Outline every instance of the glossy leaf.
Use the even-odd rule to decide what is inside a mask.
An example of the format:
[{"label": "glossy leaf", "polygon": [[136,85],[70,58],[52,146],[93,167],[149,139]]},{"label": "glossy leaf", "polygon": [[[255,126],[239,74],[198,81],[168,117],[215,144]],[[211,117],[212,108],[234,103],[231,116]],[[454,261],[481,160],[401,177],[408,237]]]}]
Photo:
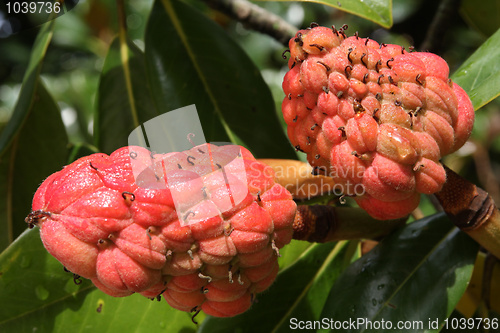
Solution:
[{"label": "glossy leaf", "polygon": [[257,301],[250,310],[236,317],[224,319],[220,318],[208,317],[201,326],[200,333],[208,332],[212,333],[233,331],[244,332],[268,332],[289,331],[289,319],[299,315],[313,319],[318,317],[329,289],[343,267],[353,254],[347,242],[318,244],[312,246],[292,265],[280,272],[276,280],[269,290],[257,296]]},{"label": "glossy leaf", "polygon": [[0,256],[0,332],[71,332],[77,327],[79,332],[190,332],[195,332],[196,326],[191,320],[191,315],[172,309],[165,301],[157,302],[138,295],[122,298],[115,298],[107,295],[96,289],[89,280],[82,279],[81,285],[75,285],[71,274],[64,271],[62,265],[45,250],[39,236],[38,227],[26,232],[20,237],[5,251]]},{"label": "glossy leaf", "polygon": [[94,141],[101,151],[109,154],[115,150],[128,144],[128,136],[136,127],[159,114],[153,104],[149,87],[145,79],[146,72],[143,52],[132,42],[125,37],[120,35],[111,43],[101,75],[98,96],[98,110],[94,118]]},{"label": "glossy leaf", "polygon": [[452,79],[464,89],[468,94],[476,111],[483,106],[500,95],[500,48],[497,46],[500,45],[500,30],[498,30],[473,53],[453,75]]},{"label": "glossy leaf", "polygon": [[[311,1],[307,0],[296,0],[294,1],[313,2],[329,6],[361,17],[374,22],[386,28],[390,28],[393,24],[392,9],[392,0],[315,0]],[[288,0],[277,0],[280,1],[290,1]]]},{"label": "glossy leaf", "polygon": [[[444,214],[438,214],[409,224],[388,237],[374,249],[350,266],[335,282],[332,288],[321,317],[334,319],[339,322],[348,321],[356,321],[360,318],[379,323],[383,320],[392,323],[394,330],[398,321],[422,321],[422,329],[405,329],[404,332],[438,332],[429,328],[428,319],[438,320],[440,324],[450,315],[465,290],[471,276],[478,246],[469,236],[455,228]],[[347,327],[344,332],[377,332],[364,324],[356,327]]]},{"label": "glossy leaf", "polygon": [[31,108],[34,102],[34,96],[40,72],[45,54],[52,37],[53,32],[54,20],[44,24],[37,37],[32,50],[30,60],[24,76],[22,87],[13,114],[7,125],[3,130],[0,136],[0,157],[4,154],[20,130],[23,123],[26,119]]},{"label": "glossy leaf", "polygon": [[27,117],[14,140],[0,161],[0,167],[2,171],[0,175],[0,180],[2,195],[1,205],[5,207],[0,216],[0,225],[7,230],[2,235],[2,250],[28,227],[24,222],[24,218],[30,212],[32,197],[41,182],[52,173],[59,170],[66,164],[67,154],[67,144],[68,140],[58,107],[41,83],[36,83],[36,88],[31,98],[34,102],[27,111]]},{"label": "glossy leaf", "polygon": [[498,19],[500,16],[500,2],[497,0],[484,0],[480,1],[472,0],[462,0],[461,5],[460,12],[467,22],[470,25],[486,36],[489,36],[496,32],[500,27],[500,20]]},{"label": "glossy leaf", "polygon": [[214,22],[184,3],[174,0],[155,1],[148,24],[145,39],[145,49],[147,73],[155,105],[160,113],[195,104],[202,124],[206,141],[230,141],[246,146],[256,157],[294,158],[295,155],[279,124],[275,111],[273,98],[259,71],[243,50]]}]

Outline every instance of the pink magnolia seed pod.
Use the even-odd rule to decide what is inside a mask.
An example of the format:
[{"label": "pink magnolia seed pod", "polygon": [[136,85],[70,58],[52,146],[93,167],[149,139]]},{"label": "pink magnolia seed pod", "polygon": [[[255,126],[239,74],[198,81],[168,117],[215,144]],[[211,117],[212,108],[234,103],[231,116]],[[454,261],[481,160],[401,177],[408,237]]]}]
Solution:
[{"label": "pink magnolia seed pod", "polygon": [[26,220],[31,226],[38,225],[43,243],[47,250],[69,270],[75,274],[89,279],[105,293],[118,297],[139,293],[150,298],[162,295],[172,307],[184,311],[203,311],[210,315],[222,317],[233,316],[248,310],[257,294],[267,289],[273,283],[278,271],[278,249],[289,243],[292,237],[296,205],[289,192],[275,181],[272,168],[257,161],[244,147],[204,144],[181,153],[153,154],[144,148],[131,146],[119,149],[110,155],[96,154],[79,159],[46,179],[41,185],[34,196],[31,213]]},{"label": "pink magnolia seed pod", "polygon": [[[358,36],[346,37],[344,26],[340,30],[312,25],[309,29],[300,30],[289,42],[290,58],[288,63],[289,69],[283,80],[284,99],[282,109],[289,139],[296,149],[307,154],[307,158],[317,174],[329,175],[342,188],[345,195],[354,196],[358,204],[378,220],[405,217],[418,206],[420,194],[431,194],[440,190],[446,179],[444,170],[439,161],[441,157],[459,149],[469,138],[474,123],[474,111],[471,102],[464,90],[449,79],[449,69],[447,63],[437,55],[424,52],[409,52],[400,46],[383,44]],[[359,186],[363,186],[364,193],[359,194]]]}]

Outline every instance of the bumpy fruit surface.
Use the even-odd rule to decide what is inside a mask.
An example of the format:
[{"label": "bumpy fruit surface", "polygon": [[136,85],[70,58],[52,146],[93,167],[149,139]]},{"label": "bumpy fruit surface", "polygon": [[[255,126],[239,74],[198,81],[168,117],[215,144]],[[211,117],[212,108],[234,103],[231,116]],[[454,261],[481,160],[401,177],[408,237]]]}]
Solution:
[{"label": "bumpy fruit surface", "polygon": [[296,206],[289,192],[274,181],[274,174],[271,168],[257,161],[245,148],[237,146],[217,146],[206,144],[181,153],[155,154],[141,147],[123,147],[110,155],[96,154],[82,158],[47,178],[36,192],[27,222],[40,227],[41,238],[47,250],[71,272],[91,280],[100,289],[110,295],[118,297],[138,293],[150,298],[162,295],[172,307],[184,311],[202,311],[217,317],[234,316],[250,308],[255,295],[270,287],[278,272],[278,249],[290,242],[293,232],[292,227]]},{"label": "bumpy fruit surface", "polygon": [[290,53],[289,70],[284,78],[283,88],[286,95],[282,104],[284,119],[288,126],[288,137],[297,150],[304,152],[316,173],[330,175],[346,195],[355,197],[358,204],[374,217],[380,219],[400,218],[408,214],[418,206],[421,194],[431,194],[440,190],[446,179],[445,171],[439,161],[441,157],[457,150],[465,143],[471,132],[474,120],[474,111],[470,100],[465,92],[448,78],[449,70],[447,63],[437,55],[424,52],[409,52],[400,46],[381,44],[367,38],[347,37],[342,29],[315,26],[298,32],[289,42]]}]

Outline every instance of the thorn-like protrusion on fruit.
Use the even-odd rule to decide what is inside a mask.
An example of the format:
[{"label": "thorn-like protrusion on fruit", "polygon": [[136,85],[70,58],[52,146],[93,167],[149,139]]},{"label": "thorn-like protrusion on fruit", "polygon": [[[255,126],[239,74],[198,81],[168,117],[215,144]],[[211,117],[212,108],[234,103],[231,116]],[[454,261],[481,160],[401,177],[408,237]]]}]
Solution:
[{"label": "thorn-like protrusion on fruit", "polygon": [[291,121],[296,122],[298,118],[298,115],[296,115],[294,119]]},{"label": "thorn-like protrusion on fruit", "polygon": [[380,81],[384,76],[384,74],[381,74],[377,79],[377,84],[380,85]]},{"label": "thorn-like protrusion on fruit", "polygon": [[344,92],[342,91],[338,91],[336,95],[338,97],[336,98],[341,98],[343,96]]},{"label": "thorn-like protrusion on fruit", "polygon": [[190,165],[194,166],[194,162],[190,161],[192,160],[196,160],[197,159],[193,156],[189,156],[187,157],[187,161]]},{"label": "thorn-like protrusion on fruit", "polygon": [[191,260],[194,260],[193,252],[192,249],[188,249],[190,250],[187,250],[187,254],[188,254]]},{"label": "thorn-like protrusion on fruit", "polygon": [[391,75],[389,75],[388,78],[389,82],[392,84],[397,86],[397,84],[393,79]]},{"label": "thorn-like protrusion on fruit", "polygon": [[377,73],[379,72],[380,68],[381,65],[382,67],[382,61],[380,59],[376,62],[375,67],[375,69]]},{"label": "thorn-like protrusion on fruit", "polygon": [[318,44],[311,44],[308,46],[313,47],[319,48],[317,49],[321,52],[325,50],[326,49],[322,46]]},{"label": "thorn-like protrusion on fruit", "polygon": [[193,217],[197,214],[194,211],[190,210],[185,214],[184,218],[183,216],[183,221],[186,222],[190,216],[194,216]]},{"label": "thorn-like protrusion on fruit", "polygon": [[321,155],[320,157],[320,154],[316,154],[315,157],[315,159],[320,159]]},{"label": "thorn-like protrusion on fruit", "polygon": [[202,286],[200,290],[200,291],[202,294],[206,294],[210,291],[209,290],[208,288],[205,288],[205,286]]},{"label": "thorn-like protrusion on fruit", "polygon": [[311,145],[310,137],[308,135],[306,138],[307,142],[306,143],[307,145]]},{"label": "thorn-like protrusion on fruit", "polygon": [[300,147],[300,145],[297,145],[294,147],[296,151],[304,152]]},{"label": "thorn-like protrusion on fruit", "polygon": [[310,27],[308,28],[312,29],[319,26],[319,24],[315,22],[311,22],[310,25]]},{"label": "thorn-like protrusion on fruit", "polygon": [[178,162],[177,167],[178,165],[178,169],[182,169],[182,167]]},{"label": "thorn-like protrusion on fruit", "polygon": [[366,47],[370,39],[368,36],[366,39],[365,37],[365,45]]},{"label": "thorn-like protrusion on fruit", "polygon": [[420,81],[421,75],[422,74],[417,74],[415,79],[417,83],[420,83],[418,84],[423,85],[423,82]]},{"label": "thorn-like protrusion on fruit", "polygon": [[227,237],[229,237],[232,233],[234,230],[234,228],[229,224],[231,223],[229,223],[225,225],[223,231],[224,229],[224,235]]},{"label": "thorn-like protrusion on fruit", "polygon": [[382,94],[378,92],[375,94],[375,96],[376,100],[380,102],[382,99]]},{"label": "thorn-like protrusion on fruit", "polygon": [[286,52],[287,54],[287,52],[290,53],[290,49],[286,49],[284,52],[283,50],[282,57],[284,60],[287,60]]},{"label": "thorn-like protrusion on fruit", "polygon": [[204,273],[199,272],[198,277],[202,279],[206,279],[208,282],[209,284],[212,280],[212,277],[211,277],[207,275],[202,274]]},{"label": "thorn-like protrusion on fruit", "polygon": [[303,46],[302,35],[302,33],[300,32],[298,32],[296,38],[293,40],[297,43],[298,43],[299,46]]},{"label": "thorn-like protrusion on fruit", "polygon": [[369,76],[369,74],[367,73],[365,73],[362,80],[362,81],[365,85]]},{"label": "thorn-like protrusion on fruit", "polygon": [[239,269],[236,273],[238,277],[237,276],[237,280],[240,285],[244,285],[244,283],[241,279],[241,273]]},{"label": "thorn-like protrusion on fruit", "polygon": [[339,32],[338,31],[334,25],[331,26],[333,27],[331,27],[334,34],[337,34],[335,35],[339,36]]},{"label": "thorn-like protrusion on fruit", "polygon": [[169,249],[168,251],[167,249],[165,256],[167,260],[173,256],[173,251]]},{"label": "thorn-like protrusion on fruit", "polygon": [[416,172],[418,172],[423,168],[426,166],[423,164],[417,164],[413,167],[413,171]]},{"label": "thorn-like protrusion on fruit", "polygon": [[358,41],[359,37],[359,33],[357,30],[354,34],[355,37]]},{"label": "thorn-like protrusion on fruit", "polygon": [[318,61],[316,62],[324,66],[327,72],[329,72],[331,70],[330,66],[329,66],[323,62],[322,61]]},{"label": "thorn-like protrusion on fruit", "polygon": [[363,65],[363,66],[367,67],[367,65],[363,59],[367,56],[367,53],[363,53],[360,58],[360,60]]},{"label": "thorn-like protrusion on fruit", "polygon": [[279,249],[276,245],[274,238],[271,243],[271,246],[275,253],[276,253],[277,257],[281,257],[281,255],[279,251]]},{"label": "thorn-like protrusion on fruit", "polygon": [[232,266],[233,265],[229,264],[228,273],[228,275],[229,283],[233,284],[231,283],[233,283],[232,272]]},{"label": "thorn-like protrusion on fruit", "polygon": [[[107,247],[109,243],[108,240],[104,239],[99,239],[97,242],[97,246],[102,249]],[[107,237],[109,238],[111,235],[111,234]]]},{"label": "thorn-like protrusion on fruit", "polygon": [[[327,168],[323,166],[314,166],[312,169],[311,174],[315,176],[321,174],[321,170]],[[326,174],[326,169],[325,171]]]},{"label": "thorn-like protrusion on fruit", "polygon": [[315,124],[312,125],[310,129],[312,131],[314,131],[315,128],[319,126],[319,125],[315,123]]},{"label": "thorn-like protrusion on fruit", "polygon": [[98,171],[98,168],[94,166],[93,165],[91,160],[89,163],[89,165],[93,170]]},{"label": "thorn-like protrusion on fruit", "polygon": [[366,154],[360,154],[356,152],[358,151],[352,151],[351,154],[357,158],[363,161],[367,161],[371,159],[370,158],[369,155],[365,153]]},{"label": "thorn-like protrusion on fruit", "polygon": [[132,150],[129,154],[129,157],[135,160],[137,157],[137,153],[133,151]]},{"label": "thorn-like protrusion on fruit", "polygon": [[351,65],[347,65],[344,70],[345,75],[348,79],[349,76],[348,71],[349,68],[349,72],[351,72],[353,68],[353,66]]},{"label": "thorn-like protrusion on fruit", "polygon": [[349,48],[348,51],[347,55],[348,61],[352,64],[353,62],[350,56],[353,51],[353,48]]},{"label": "thorn-like protrusion on fruit", "polygon": [[292,99],[292,95],[290,92],[287,96],[288,100],[291,100]]},{"label": "thorn-like protrusion on fruit", "polygon": [[398,100],[397,100],[394,102],[395,106],[401,106],[402,104],[402,102]]},{"label": "thorn-like protrusion on fruit", "polygon": [[257,201],[260,202],[261,200],[261,199],[260,195],[261,191],[258,191],[257,195],[256,193],[257,197]]},{"label": "thorn-like protrusion on fruit", "polygon": [[391,65],[389,65],[389,62],[393,62],[394,60],[394,58],[391,58],[387,60],[386,64],[389,69],[391,68]]},{"label": "thorn-like protrusion on fruit", "polygon": [[25,221],[28,225],[29,229],[31,229],[38,224],[40,220],[44,219],[51,216],[51,212],[46,212],[42,210],[35,210],[30,213],[25,219]]},{"label": "thorn-like protrusion on fruit", "polygon": [[340,196],[339,199],[339,203],[343,205],[346,204],[347,200],[346,202],[346,195],[344,194]]},{"label": "thorn-like protrusion on fruit", "polygon": [[196,325],[198,325],[198,323],[199,322],[195,321],[195,317],[201,312],[201,308],[199,309],[198,310],[198,306],[196,306],[189,312],[195,312],[191,318],[192,322]]},{"label": "thorn-like protrusion on fruit", "polygon": [[338,130],[342,132],[342,134],[341,134],[343,138],[346,137],[346,133],[345,128],[344,126],[341,126],[337,128]]},{"label": "thorn-like protrusion on fruit", "polygon": [[73,281],[75,285],[80,285],[83,281],[81,280],[81,276],[77,274],[74,274],[73,272]]},{"label": "thorn-like protrusion on fruit", "polygon": [[121,193],[122,197],[125,201],[127,205],[129,205],[135,200],[135,196],[132,192],[126,191],[125,191]]},{"label": "thorn-like protrusion on fruit", "polygon": [[329,93],[329,89],[328,86],[323,86],[322,89],[327,95]]},{"label": "thorn-like protrusion on fruit", "polygon": [[156,232],[156,228],[153,226],[151,226],[146,229],[146,233],[150,241],[152,240],[151,234],[155,234]]},{"label": "thorn-like protrusion on fruit", "polygon": [[360,113],[365,111],[365,109],[362,105],[362,104],[357,101],[354,101],[353,106],[353,108],[356,113]]}]

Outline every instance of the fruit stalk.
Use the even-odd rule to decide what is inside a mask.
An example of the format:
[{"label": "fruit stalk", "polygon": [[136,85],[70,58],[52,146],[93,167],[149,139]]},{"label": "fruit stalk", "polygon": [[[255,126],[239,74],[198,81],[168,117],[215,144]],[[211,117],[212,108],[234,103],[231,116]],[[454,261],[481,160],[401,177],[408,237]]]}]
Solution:
[{"label": "fruit stalk", "polygon": [[447,180],[441,191],[437,192],[435,195],[445,211],[455,225],[465,232],[490,252],[498,258],[500,258],[500,216],[498,209],[490,195],[487,192],[473,184],[444,165],[447,177]]}]

